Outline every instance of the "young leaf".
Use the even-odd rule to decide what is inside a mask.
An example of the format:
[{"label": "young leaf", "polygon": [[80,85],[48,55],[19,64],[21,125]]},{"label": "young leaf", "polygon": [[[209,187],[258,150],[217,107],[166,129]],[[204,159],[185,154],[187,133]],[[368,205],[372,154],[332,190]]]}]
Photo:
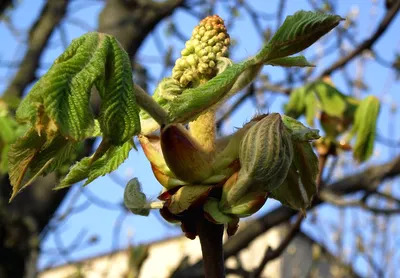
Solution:
[{"label": "young leaf", "polygon": [[295,155],[294,154],[293,162],[286,178],[280,187],[272,191],[271,197],[292,208],[292,209],[305,210],[311,203],[313,196],[317,193],[318,187],[317,189],[316,179],[319,171],[318,164],[318,160],[311,146],[308,142],[294,142],[293,146]]},{"label": "young leaf", "polygon": [[291,67],[315,67],[315,65],[310,64],[304,56],[295,56],[293,57],[286,57],[270,60],[265,64],[268,65],[276,66]]},{"label": "young leaf", "polygon": [[313,92],[314,92],[315,96],[320,104],[321,110],[331,116],[336,117],[342,117],[347,109],[347,105],[346,96],[340,92],[334,87],[327,83],[323,81],[318,81],[309,86],[308,89]]},{"label": "young leaf", "polygon": [[137,178],[134,178],[129,181],[125,188],[124,193],[124,203],[127,208],[133,213],[138,215],[147,216],[149,215],[150,211],[150,209],[147,203],[147,199],[145,194],[142,191],[141,185],[140,184]]},{"label": "young leaf", "polygon": [[140,125],[139,110],[137,106],[133,92],[133,86],[131,64],[128,54],[122,48],[115,38],[110,37],[110,53],[108,56],[105,71],[104,87],[100,87],[99,91],[102,101],[99,120],[102,131],[105,137],[109,138],[113,144],[118,145],[122,144],[140,132]]},{"label": "young leaf", "polygon": [[379,113],[380,107],[380,103],[378,99],[374,96],[369,96],[362,100],[356,112],[355,116],[353,129],[355,129],[350,132],[356,132],[356,141],[353,149],[353,155],[356,160],[360,162],[366,161],[373,153],[373,151],[376,133],[376,126],[377,120]]},{"label": "young leaf", "polygon": [[305,102],[306,104],[305,100],[307,93],[307,86],[303,86],[295,89],[291,92],[289,100],[287,104],[285,104],[284,109],[285,114],[286,114],[291,117],[296,118],[300,117],[300,115],[304,114],[306,107]]},{"label": "young leaf", "polygon": [[[83,140],[84,136],[93,125],[93,114],[89,105],[91,89],[94,83],[104,70],[105,66],[105,62],[109,46],[109,40],[107,36],[96,34],[98,33],[89,33],[72,43],[65,53],[58,58],[50,69],[33,87],[27,98],[23,100],[21,105],[17,111],[17,118],[23,121],[31,120],[37,118],[36,113],[38,106],[43,105],[45,114],[56,123],[62,135],[77,140]],[[33,109],[35,114],[31,114]]]},{"label": "young leaf", "polygon": [[91,157],[86,157],[81,160],[74,165],[70,170],[66,177],[53,189],[57,190],[63,188],[68,187],[76,183],[85,179],[88,179],[84,185],[88,184],[98,177],[102,176],[115,170],[126,160],[133,145],[133,142],[129,141],[121,146],[112,146],[107,149],[101,156],[94,160],[94,155]]},{"label": "young leaf", "polygon": [[210,108],[217,103],[229,92],[233,85],[243,71],[255,65],[255,59],[251,59],[244,62],[232,65],[224,71],[206,83],[195,88],[186,90],[180,95],[175,98],[170,104],[168,109],[170,116],[170,121],[177,123],[185,123],[195,119],[203,112]]},{"label": "young leaf", "polygon": [[300,11],[291,16],[288,16],[281,27],[277,31],[272,38],[257,57],[259,59],[265,62],[275,59],[284,57],[295,54],[307,48],[339,24],[342,19],[340,16],[312,12]]},{"label": "young leaf", "polygon": [[90,172],[88,176],[88,180],[86,181],[84,185],[87,185],[98,177],[103,176],[116,170],[128,157],[129,153],[133,146],[133,142],[130,140],[125,143],[121,146],[114,146],[109,149],[104,155],[97,160],[92,163],[90,167]]}]

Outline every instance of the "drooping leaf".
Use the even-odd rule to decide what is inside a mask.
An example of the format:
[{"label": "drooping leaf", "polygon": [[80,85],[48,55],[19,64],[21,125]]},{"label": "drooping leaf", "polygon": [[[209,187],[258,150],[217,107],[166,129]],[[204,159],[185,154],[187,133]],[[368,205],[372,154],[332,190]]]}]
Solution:
[{"label": "drooping leaf", "polygon": [[95,159],[95,154],[91,157],[86,157],[81,160],[74,165],[70,170],[66,177],[53,189],[57,190],[63,188],[68,187],[80,181],[87,179],[84,185],[88,184],[98,177],[103,176],[115,170],[126,160],[133,145],[133,142],[129,141],[121,146],[112,146],[105,151],[102,155]]},{"label": "drooping leaf", "polygon": [[147,199],[146,195],[142,192],[142,188],[137,178],[134,178],[129,181],[125,188],[124,193],[124,203],[127,208],[133,213],[138,215],[147,216],[149,215],[150,211],[149,207],[147,203]]},{"label": "drooping leaf", "polygon": [[293,67],[315,67],[315,65],[309,63],[305,57],[303,56],[296,56],[292,57],[286,57],[270,60],[265,64],[274,66]]},{"label": "drooping leaf", "polygon": [[86,186],[88,184],[98,177],[103,176],[117,169],[128,157],[129,153],[133,146],[133,141],[128,141],[121,146],[116,146],[112,147],[101,157],[98,160],[94,161],[90,167],[90,171],[88,179],[85,183]]},{"label": "drooping leaf", "polygon": [[305,99],[308,91],[307,90],[305,85],[301,87],[295,89],[291,92],[289,100],[287,104],[285,104],[284,109],[285,114],[291,117],[296,118],[300,117],[305,111],[306,107],[306,103]]},{"label": "drooping leaf", "polygon": [[109,138],[113,144],[118,145],[122,144],[140,132],[140,125],[139,110],[136,104],[133,89],[132,73],[130,60],[128,55],[115,38],[110,37],[110,53],[106,62],[104,86],[100,87],[99,91],[102,101],[99,120],[102,131],[105,137]]},{"label": "drooping leaf", "polygon": [[320,109],[326,113],[330,116],[338,117],[342,117],[347,109],[347,105],[346,96],[344,95],[331,85],[327,83],[322,81],[317,81],[307,88],[312,91],[316,95],[314,95],[317,99],[320,105]]},{"label": "drooping leaf", "polygon": [[287,17],[281,27],[277,31],[272,38],[257,57],[265,62],[270,60],[284,57],[295,54],[307,48],[339,24],[342,19],[341,16],[325,14],[318,12],[312,12],[300,11],[292,15]]},{"label": "drooping leaf", "polygon": [[374,146],[376,134],[376,126],[378,115],[379,115],[380,105],[379,99],[374,96],[368,96],[360,102],[360,104],[356,112],[354,121],[354,125],[350,133],[356,134],[356,140],[355,144],[353,148],[353,155],[356,160],[360,162],[363,162],[370,158],[373,153]]},{"label": "drooping leaf", "polygon": [[316,117],[317,113],[318,103],[316,98],[314,94],[307,93],[305,97],[305,113],[306,121],[309,126],[314,126],[314,118]]},{"label": "drooping leaf", "polygon": [[17,140],[11,147],[8,154],[9,168],[9,177],[13,188],[13,192],[11,198],[12,200],[20,190],[24,188],[23,181],[28,170],[36,154],[40,151],[42,147],[45,142],[45,138],[38,136],[35,130],[31,129],[27,134]]}]

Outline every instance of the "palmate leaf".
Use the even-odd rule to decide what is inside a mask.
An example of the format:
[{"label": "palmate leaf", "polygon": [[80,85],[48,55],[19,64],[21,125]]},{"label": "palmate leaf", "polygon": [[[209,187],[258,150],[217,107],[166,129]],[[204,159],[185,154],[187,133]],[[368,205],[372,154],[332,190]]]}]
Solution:
[{"label": "palmate leaf", "polygon": [[119,145],[125,142],[140,132],[140,125],[139,110],[136,103],[133,91],[131,64],[129,57],[115,38],[110,37],[111,51],[107,61],[104,82],[104,86],[99,87],[99,93],[102,99],[99,122],[102,131],[105,137],[109,138],[114,145]]},{"label": "palmate leaf", "polygon": [[270,60],[284,57],[295,54],[307,48],[339,24],[342,19],[340,16],[312,12],[300,11],[291,16],[288,16],[281,27],[280,27],[266,46],[257,56],[260,59],[266,62]]},{"label": "palmate leaf", "polygon": [[[115,169],[126,157],[130,149],[129,144],[123,144],[140,132],[140,121],[134,95],[131,68],[128,55],[114,38],[106,34],[94,33],[88,33],[72,42],[65,52],[57,58],[50,70],[37,82],[18,108],[16,115],[18,121],[29,124],[30,129],[23,137],[19,138],[11,148],[9,156],[12,160],[10,164],[11,180],[13,187],[13,197],[21,189],[29,184],[36,176],[46,174],[61,168],[79,142],[87,138],[99,135],[99,131],[107,144],[103,144],[101,150],[96,151],[95,156],[90,159],[83,159],[79,165],[87,165],[91,171],[84,178],[93,179]],[[90,107],[90,96],[93,86],[97,87],[101,100],[100,117],[96,119]],[[67,181],[77,180],[77,172],[82,173],[74,169],[72,178]],[[125,154],[120,154],[123,149]],[[27,179],[31,180],[24,184]]]},{"label": "palmate leaf", "polygon": [[32,128],[14,144],[10,148],[8,153],[9,169],[10,180],[13,187],[13,192],[11,198],[12,200],[19,191],[32,183],[34,179],[38,176],[54,170],[61,166],[70,156],[74,148],[74,143],[67,140],[60,135],[55,138],[50,137],[45,134],[40,135]]},{"label": "palmate leaf", "polygon": [[133,146],[133,142],[129,140],[121,146],[112,146],[101,156],[97,160],[93,161],[93,157],[86,157],[81,160],[74,165],[66,176],[55,189],[59,189],[63,188],[68,187],[80,181],[87,179],[84,185],[87,185],[98,177],[103,176],[117,169],[128,157],[129,153]]}]

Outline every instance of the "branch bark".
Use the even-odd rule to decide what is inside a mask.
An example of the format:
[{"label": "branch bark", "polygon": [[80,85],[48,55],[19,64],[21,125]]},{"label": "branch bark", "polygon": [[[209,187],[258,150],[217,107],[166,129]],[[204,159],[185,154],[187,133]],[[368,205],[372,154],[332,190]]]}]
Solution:
[{"label": "branch bark", "polygon": [[21,97],[24,91],[29,84],[35,80],[35,74],[44,51],[53,32],[64,17],[66,13],[69,0],[49,1],[45,5],[29,33],[28,46],[27,51],[19,67],[19,69],[14,78],[4,93],[4,97]]}]

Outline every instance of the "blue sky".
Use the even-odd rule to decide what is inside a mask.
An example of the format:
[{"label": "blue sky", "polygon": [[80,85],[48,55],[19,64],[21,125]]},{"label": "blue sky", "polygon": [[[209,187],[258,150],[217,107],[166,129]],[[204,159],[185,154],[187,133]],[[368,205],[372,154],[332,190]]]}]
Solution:
[{"label": "blue sky", "polygon": [[[56,232],[58,236],[51,232],[46,237],[42,247],[44,251],[40,259],[40,267],[63,263],[69,260],[74,260],[125,247],[129,243],[142,243],[180,234],[180,228],[169,224],[162,220],[155,210],[148,218],[130,215],[125,217],[121,209],[123,186],[130,178],[138,177],[142,184],[147,195],[155,199],[161,189],[153,176],[148,163],[141,152],[132,151],[128,159],[115,173],[97,180],[84,189],[85,193],[77,199],[76,205],[83,204],[92,195],[108,204],[109,208],[105,209],[94,205],[62,221]],[[13,28],[8,24],[0,23],[0,32],[2,41],[7,43],[0,44],[0,91],[4,90],[15,71],[12,67],[6,67],[10,61],[19,61],[23,57],[25,49],[24,42],[27,38],[27,31],[42,7],[44,1],[32,1],[22,0],[10,18]],[[361,98],[371,93],[377,96],[383,101],[378,128],[381,135],[395,139],[400,135],[396,123],[399,116],[398,111],[392,112],[392,108],[400,103],[400,84],[395,82],[393,72],[367,58],[363,69],[368,90],[360,94]],[[73,1],[69,8],[68,19],[63,22],[62,27],[53,34],[50,45],[46,51],[41,63],[39,74],[43,74],[53,61],[64,50],[64,43],[61,38],[60,33],[65,31],[67,43],[88,31],[96,29],[98,16],[103,6],[103,1]],[[358,14],[358,27],[354,36],[359,42],[373,32],[384,13],[382,1],[358,0],[338,0],[338,14],[344,17],[351,11]],[[258,34],[253,27],[249,15],[242,10],[229,32],[238,43],[234,49],[233,61],[239,61],[256,53],[262,45]],[[151,76],[157,80],[161,77],[161,65],[156,62],[162,59],[156,46],[157,38],[161,38],[165,50],[171,45],[177,45],[176,50],[182,49],[182,41],[169,37],[165,38],[166,26],[165,22],[156,28],[155,34],[148,37],[139,52],[138,57],[149,68]],[[395,51],[400,52],[400,40],[398,34],[400,23],[400,17],[397,17],[390,28],[374,47],[386,61],[393,61]],[[229,133],[247,121],[257,112],[267,112],[255,109],[252,100],[247,100],[223,128],[224,133]],[[182,10],[173,14],[173,19],[178,25],[179,30],[188,37],[199,20]],[[387,161],[399,152],[398,148],[389,150],[377,142],[375,155],[372,164]],[[276,9],[277,1],[254,1],[249,1],[251,6],[266,13],[273,13]],[[269,112],[281,112],[286,97],[268,94]],[[67,258],[59,256],[56,246],[60,246],[60,240],[66,247],[76,242],[78,238],[83,244]],[[292,14],[301,9],[310,10],[309,1],[287,1],[285,16]],[[324,59],[317,63],[316,71],[320,72],[338,58],[338,52],[324,53]],[[321,44],[332,45],[334,36],[328,36],[304,53],[306,57],[314,57],[321,49]],[[283,70],[275,67],[266,67],[263,71],[273,81],[283,78]],[[336,172],[338,176],[353,172],[358,166],[352,163],[349,157],[345,156],[343,162],[346,167],[340,172]],[[334,82],[345,94],[349,91],[341,73],[337,72],[333,77]],[[63,213],[77,192],[83,190],[76,184],[58,212]],[[336,211],[325,205],[321,210],[321,215],[329,215],[329,220],[335,223]],[[352,62],[346,70],[352,77],[360,71],[357,62]],[[89,247],[85,243],[90,236],[96,236],[100,239],[97,244]],[[230,12],[219,7],[217,13],[224,18],[229,18]],[[275,21],[262,21],[263,28],[270,27],[275,30]],[[268,210],[279,204],[271,199],[262,211]],[[318,234],[305,223],[304,228],[317,238]],[[154,89],[154,83],[149,88]]]}]

